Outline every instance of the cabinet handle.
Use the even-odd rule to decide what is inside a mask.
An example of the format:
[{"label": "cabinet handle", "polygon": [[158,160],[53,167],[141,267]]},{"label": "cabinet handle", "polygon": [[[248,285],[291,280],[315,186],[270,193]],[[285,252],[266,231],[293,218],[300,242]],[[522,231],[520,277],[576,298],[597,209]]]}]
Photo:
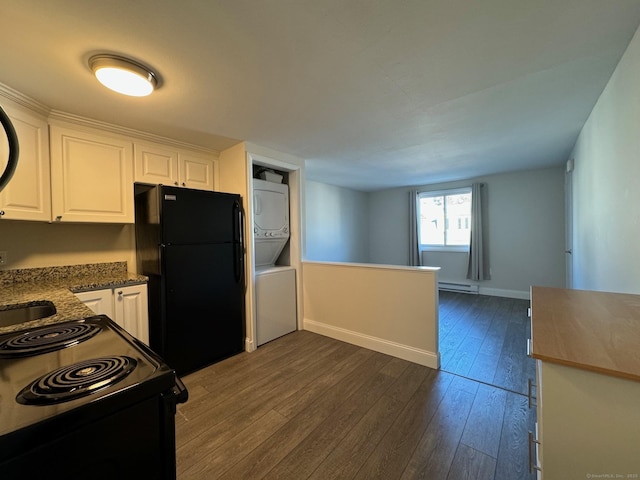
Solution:
[{"label": "cabinet handle", "polygon": [[542,468],[538,465],[536,452],[534,451],[535,445],[539,445],[542,443],[535,438],[533,432],[529,431],[528,433],[529,467],[529,473],[533,473],[533,471],[542,471]]},{"label": "cabinet handle", "polygon": [[62,217],[61,215],[57,215],[55,220],[59,222],[60,220],[61,222]]},{"label": "cabinet handle", "polygon": [[120,296],[124,295],[123,294],[123,291],[119,291],[118,294]]},{"label": "cabinet handle", "polygon": [[186,183],[184,181],[182,184],[183,187],[186,187]]},{"label": "cabinet handle", "polygon": [[179,186],[179,182],[177,181],[175,181],[174,184],[175,186]]},{"label": "cabinet handle", "polygon": [[4,210],[0,210],[0,216],[4,216],[5,215],[5,211]]},{"label": "cabinet handle", "polygon": [[532,342],[530,338],[527,339],[526,349],[526,353],[527,357],[531,357],[532,355]]},{"label": "cabinet handle", "polygon": [[537,397],[532,395],[532,390],[537,387],[537,385],[533,383],[532,379],[528,378],[528,395],[527,393],[528,400],[528,408],[530,409],[533,407],[537,406],[537,403],[534,403],[534,400],[537,400]]}]

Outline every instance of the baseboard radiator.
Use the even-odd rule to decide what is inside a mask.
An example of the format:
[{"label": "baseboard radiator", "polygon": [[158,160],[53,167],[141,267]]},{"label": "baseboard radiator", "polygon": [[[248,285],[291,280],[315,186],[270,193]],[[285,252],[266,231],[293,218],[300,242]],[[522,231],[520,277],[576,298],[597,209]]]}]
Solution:
[{"label": "baseboard radiator", "polygon": [[470,284],[453,282],[438,282],[438,286],[440,290],[455,292],[467,293],[472,294],[479,294],[479,289],[478,285],[474,284]]}]

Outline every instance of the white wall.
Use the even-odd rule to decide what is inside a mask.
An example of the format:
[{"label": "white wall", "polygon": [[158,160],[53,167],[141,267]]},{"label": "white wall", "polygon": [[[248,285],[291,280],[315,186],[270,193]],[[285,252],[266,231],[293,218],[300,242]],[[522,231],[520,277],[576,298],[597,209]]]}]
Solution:
[{"label": "white wall", "polygon": [[636,33],[581,132],[573,152],[575,166],[573,174],[573,288],[640,294],[640,213],[640,33]]},{"label": "white wall", "polygon": [[439,368],[438,331],[439,320],[437,286],[437,269],[372,265],[367,264],[304,262],[304,329],[387,354],[433,368]]},{"label": "white wall", "polygon": [[365,263],[369,261],[368,194],[344,188],[306,180],[305,200],[306,244],[305,256],[306,260],[323,261]]},{"label": "white wall", "polygon": [[369,234],[370,238],[369,251],[369,260],[374,263],[397,265],[409,265],[408,245],[409,239],[409,199],[408,195],[409,187],[371,192],[369,196]]},{"label": "white wall", "polygon": [[[531,285],[563,287],[565,282],[564,257],[564,171],[561,167],[489,176],[466,181],[417,187],[422,191],[468,186],[474,181],[485,182],[488,210],[485,224],[488,229],[488,243],[491,280],[479,282],[485,293],[509,296],[526,296]],[[375,263],[406,265],[408,260],[408,192],[411,188],[407,187],[369,193],[370,221],[370,262]],[[448,254],[444,256],[431,255],[430,259],[441,264],[427,264],[442,267],[440,278],[444,280],[464,280],[466,275],[466,262],[459,257],[467,254]]]}]

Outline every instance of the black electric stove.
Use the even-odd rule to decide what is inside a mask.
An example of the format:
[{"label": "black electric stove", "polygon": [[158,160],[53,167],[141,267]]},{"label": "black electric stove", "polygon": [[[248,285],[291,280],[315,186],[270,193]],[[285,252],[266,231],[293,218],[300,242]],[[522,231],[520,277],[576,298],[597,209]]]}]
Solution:
[{"label": "black electric stove", "polygon": [[45,471],[47,478],[142,478],[175,479],[175,404],[186,401],[188,393],[172,369],[144,344],[131,336],[107,317],[100,315],[80,320],[0,335],[0,476],[4,478],[40,478]]}]

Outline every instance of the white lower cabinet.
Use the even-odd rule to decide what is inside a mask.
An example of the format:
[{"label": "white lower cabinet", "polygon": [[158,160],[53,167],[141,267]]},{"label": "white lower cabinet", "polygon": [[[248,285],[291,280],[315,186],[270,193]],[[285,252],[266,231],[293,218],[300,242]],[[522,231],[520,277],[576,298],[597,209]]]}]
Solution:
[{"label": "white lower cabinet", "polygon": [[640,478],[640,386],[640,382],[543,361],[537,360],[537,431],[530,442],[532,466],[540,467],[537,478],[547,480],[581,480],[587,478]]},{"label": "white lower cabinet", "polygon": [[149,341],[147,288],[146,284],[142,284],[76,293],[76,297],[97,314],[103,314],[108,316],[131,334],[148,345]]},{"label": "white lower cabinet", "polygon": [[531,290],[532,346],[531,355],[536,361],[536,385],[529,392],[535,404],[537,419],[536,430],[529,434],[530,470],[536,470],[538,480],[580,480],[592,478],[640,479],[640,357],[637,352],[637,340],[640,336],[640,296],[635,295],[533,286]]}]

